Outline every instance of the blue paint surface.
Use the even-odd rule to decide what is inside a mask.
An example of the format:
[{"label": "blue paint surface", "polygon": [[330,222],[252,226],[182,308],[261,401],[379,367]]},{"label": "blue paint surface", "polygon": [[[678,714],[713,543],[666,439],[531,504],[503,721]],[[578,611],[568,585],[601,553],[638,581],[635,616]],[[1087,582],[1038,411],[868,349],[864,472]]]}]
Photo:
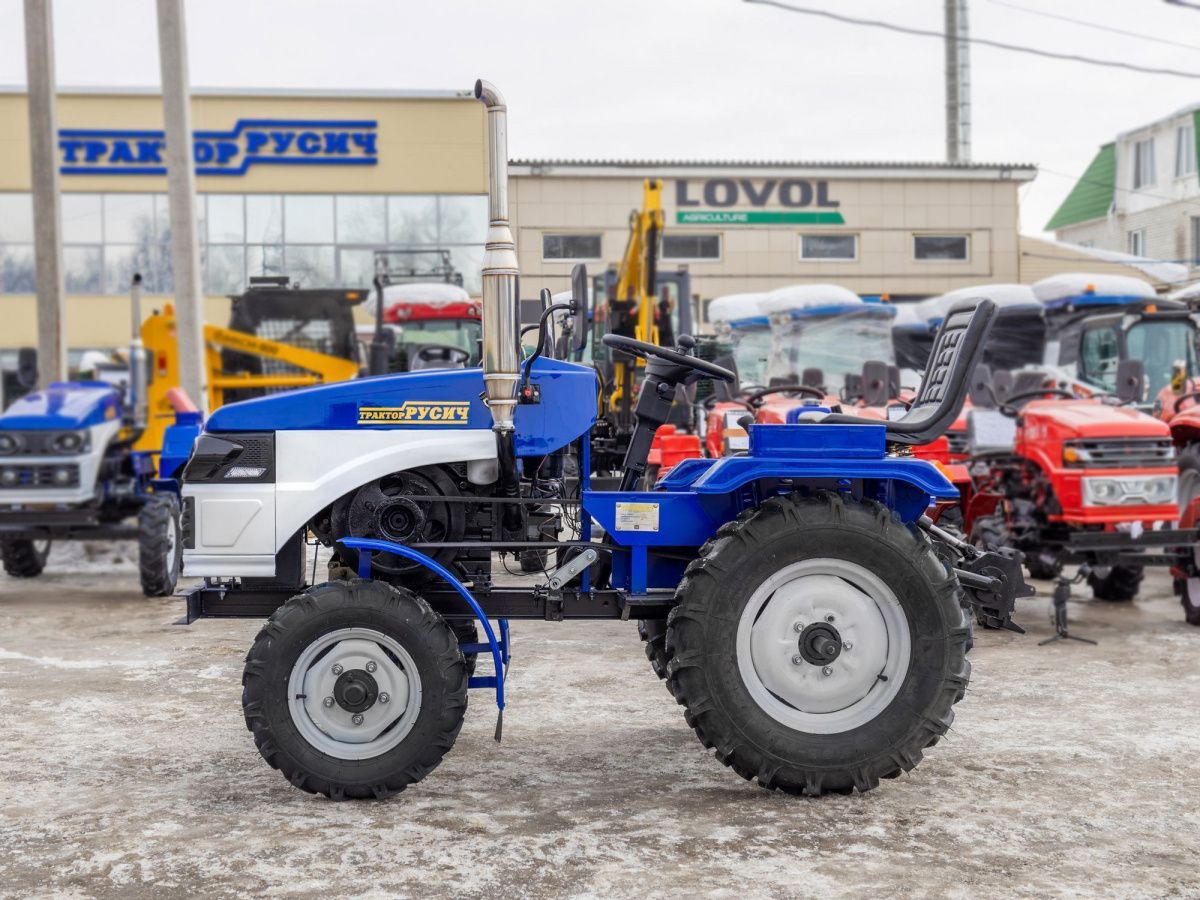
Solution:
[{"label": "blue paint surface", "polygon": [[0,430],[57,430],[82,429],[121,417],[122,410],[118,391],[106,382],[54,382],[46,389],[29,394],[16,400],[0,417]]}]

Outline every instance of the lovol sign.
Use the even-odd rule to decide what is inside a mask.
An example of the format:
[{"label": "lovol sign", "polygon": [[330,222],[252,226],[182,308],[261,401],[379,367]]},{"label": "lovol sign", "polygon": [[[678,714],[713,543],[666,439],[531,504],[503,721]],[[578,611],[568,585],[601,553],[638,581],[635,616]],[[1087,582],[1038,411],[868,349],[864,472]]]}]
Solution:
[{"label": "lovol sign", "polygon": [[[749,179],[718,178],[702,181],[698,186],[687,180],[676,180],[677,224],[844,224],[844,219],[838,209],[840,202],[829,197],[829,183],[824,180],[814,181],[792,178],[756,181]],[[749,210],[732,210],[738,206],[750,206]],[[702,205],[717,209],[693,209]]]},{"label": "lovol sign", "polygon": [[[238,121],[232,131],[193,131],[193,153],[197,175],[243,175],[251,165],[376,165],[378,155],[376,121],[311,121],[255,119]],[[164,131],[59,129],[60,172],[64,175],[91,174],[114,175],[166,175]]]}]

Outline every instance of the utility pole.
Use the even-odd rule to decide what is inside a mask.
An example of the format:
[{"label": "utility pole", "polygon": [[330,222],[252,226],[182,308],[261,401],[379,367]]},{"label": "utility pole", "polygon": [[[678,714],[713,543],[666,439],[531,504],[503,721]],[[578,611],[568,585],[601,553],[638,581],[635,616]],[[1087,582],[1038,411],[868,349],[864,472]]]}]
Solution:
[{"label": "utility pole", "polygon": [[67,371],[65,328],[65,296],[57,142],[56,97],[52,0],[24,0],[24,13],[29,117],[36,287],[39,386],[44,388],[53,381],[65,380]]},{"label": "utility pole", "polygon": [[203,331],[204,321],[195,202],[196,195],[192,137],[185,14],[183,0],[157,0],[157,11],[166,149],[171,252],[176,311],[175,315],[181,385],[201,411],[207,411],[207,386],[205,377]]},{"label": "utility pole", "polygon": [[960,139],[959,159],[963,162],[970,162],[972,156],[971,147],[971,97],[968,0],[958,0],[958,46],[957,50],[958,62],[959,135]]},{"label": "utility pole", "polygon": [[960,146],[960,124],[959,115],[961,110],[959,93],[960,81],[960,73],[958,52],[959,48],[958,0],[944,0],[945,23],[944,28],[945,68],[945,109],[946,119],[945,128],[946,158],[948,162],[958,162]]}]

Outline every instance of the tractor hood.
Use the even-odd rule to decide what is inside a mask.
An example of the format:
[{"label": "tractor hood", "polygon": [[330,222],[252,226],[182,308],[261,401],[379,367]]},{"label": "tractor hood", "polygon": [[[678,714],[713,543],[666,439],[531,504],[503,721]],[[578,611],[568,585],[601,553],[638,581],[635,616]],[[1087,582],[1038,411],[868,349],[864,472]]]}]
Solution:
[{"label": "tractor hood", "polygon": [[[492,429],[492,417],[483,399],[484,375],[480,368],[417,371],[350,380],[295,390],[227,405],[211,414],[205,429],[210,433],[232,432],[410,429]],[[596,411],[596,375],[594,369],[573,363],[540,358],[533,364],[531,382],[538,402],[523,403],[516,407],[515,436],[519,456],[546,454],[580,436],[592,425]]]},{"label": "tractor hood", "polygon": [[1167,438],[1170,434],[1166,424],[1131,407],[1112,406],[1089,400],[1034,400],[1022,408],[1022,416],[1029,427],[1053,423],[1056,428],[1073,432],[1062,437],[1089,438]]},{"label": "tractor hood", "polygon": [[121,418],[121,401],[117,390],[107,382],[83,382],[54,382],[47,389],[29,394],[15,401],[0,417],[0,430],[62,430],[86,428]]}]

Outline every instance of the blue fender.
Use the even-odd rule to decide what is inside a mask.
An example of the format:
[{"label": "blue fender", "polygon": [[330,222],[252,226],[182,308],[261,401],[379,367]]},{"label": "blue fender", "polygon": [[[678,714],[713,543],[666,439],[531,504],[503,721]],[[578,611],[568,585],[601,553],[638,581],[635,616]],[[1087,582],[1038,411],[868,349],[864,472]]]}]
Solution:
[{"label": "blue fender", "polygon": [[[478,602],[452,572],[433,559],[414,549],[389,541],[364,538],[343,538],[337,542],[350,549],[391,553],[403,557],[419,564],[441,577],[462,597],[481,624],[487,640],[479,645],[462,645],[464,652],[491,652],[497,676],[472,676],[468,683],[469,687],[494,687],[498,709],[502,712],[505,707],[504,687],[506,666],[509,657],[508,648],[508,626],[506,620],[500,619],[501,639],[497,639],[495,632]],[[359,553],[359,577],[370,579],[370,552]],[[500,735],[497,728],[497,741]]]}]

